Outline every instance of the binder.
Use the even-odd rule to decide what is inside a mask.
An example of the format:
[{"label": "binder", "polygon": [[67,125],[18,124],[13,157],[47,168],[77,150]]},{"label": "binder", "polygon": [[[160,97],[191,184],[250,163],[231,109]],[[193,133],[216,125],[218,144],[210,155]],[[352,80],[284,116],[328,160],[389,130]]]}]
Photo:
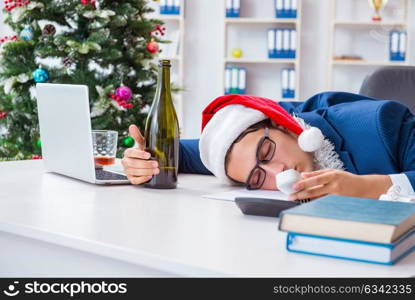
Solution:
[{"label": "binder", "polygon": [[289,71],[289,75],[288,92],[288,98],[295,98],[295,88],[296,84],[295,71],[294,69],[290,69]]},{"label": "binder", "polygon": [[238,94],[239,90],[239,85],[238,80],[239,82],[239,70],[237,67],[233,67],[231,71],[231,83],[230,94]]},{"label": "binder", "polygon": [[160,0],[159,6],[160,10],[160,14],[166,14],[167,12],[167,0]]},{"label": "binder", "polygon": [[281,75],[281,84],[282,98],[289,98],[289,90],[288,92],[289,86],[289,69],[285,69],[287,68],[283,69],[282,68]]},{"label": "binder", "polygon": [[290,18],[297,18],[297,10],[298,4],[297,0],[291,0],[290,11]]},{"label": "binder", "polygon": [[226,17],[232,17],[232,2],[234,1],[230,0],[226,0]]},{"label": "binder", "polygon": [[284,0],[275,0],[275,8],[276,18],[282,18],[284,17],[284,13],[283,9],[284,5]]},{"label": "binder", "polygon": [[182,0],[173,0],[173,14],[178,15],[180,15],[181,5],[180,1]]},{"label": "binder", "polygon": [[290,5],[291,0],[284,0],[283,7],[283,18],[290,18],[290,9],[291,3]]},{"label": "binder", "polygon": [[405,32],[400,32],[399,39],[399,53],[398,51],[399,60],[404,61],[406,60],[406,44],[407,33]]},{"label": "binder", "polygon": [[228,67],[226,67],[225,72],[225,95],[226,95],[230,94],[231,88],[232,68]]},{"label": "binder", "polygon": [[174,12],[174,4],[173,0],[166,0],[166,14],[173,14]]},{"label": "binder", "polygon": [[290,46],[290,29],[283,29],[283,35],[282,52],[282,58],[289,58]]},{"label": "binder", "polygon": [[399,31],[391,31],[390,34],[390,60],[393,61],[398,61],[400,60],[399,51],[399,45],[400,35]]},{"label": "binder", "polygon": [[245,94],[246,92],[246,69],[244,68],[239,68],[238,88],[238,93],[241,94]]},{"label": "binder", "polygon": [[296,56],[297,40],[297,33],[295,29],[291,29],[293,30],[290,30],[290,41],[289,54],[289,58],[293,58],[293,60]]},{"label": "binder", "polygon": [[240,0],[233,0],[232,7],[232,17],[240,17]]},{"label": "binder", "polygon": [[275,29],[275,49],[276,49],[275,54],[276,54],[275,56],[276,58],[280,58],[283,57],[283,30],[281,29]]},{"label": "binder", "polygon": [[268,57],[271,58],[277,58],[276,39],[276,30],[274,29],[268,29]]}]

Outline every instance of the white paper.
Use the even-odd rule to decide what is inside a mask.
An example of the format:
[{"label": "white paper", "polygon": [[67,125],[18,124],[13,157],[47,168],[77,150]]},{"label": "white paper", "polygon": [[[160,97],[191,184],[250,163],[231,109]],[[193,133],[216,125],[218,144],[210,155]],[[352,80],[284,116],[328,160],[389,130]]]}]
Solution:
[{"label": "white paper", "polygon": [[203,198],[206,198],[220,200],[234,201],[236,197],[246,197],[261,198],[290,201],[292,200],[288,200],[288,196],[283,193],[279,191],[261,190],[248,190],[244,188],[241,188],[230,191],[217,193],[205,195],[202,195]]}]

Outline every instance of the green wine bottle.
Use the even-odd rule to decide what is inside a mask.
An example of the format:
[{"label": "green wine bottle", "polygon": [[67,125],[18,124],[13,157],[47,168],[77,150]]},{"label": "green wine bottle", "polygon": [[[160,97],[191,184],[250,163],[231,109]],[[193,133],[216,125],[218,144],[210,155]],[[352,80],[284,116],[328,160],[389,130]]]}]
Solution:
[{"label": "green wine bottle", "polygon": [[161,189],[172,189],[177,187],[178,164],[179,152],[179,127],[178,120],[171,96],[170,79],[170,71],[171,65],[169,60],[159,60],[159,71],[157,87],[155,97],[146,121],[145,129],[146,151],[151,153],[151,159],[158,161],[159,165],[160,173],[152,177],[152,179],[145,184],[145,187]]}]

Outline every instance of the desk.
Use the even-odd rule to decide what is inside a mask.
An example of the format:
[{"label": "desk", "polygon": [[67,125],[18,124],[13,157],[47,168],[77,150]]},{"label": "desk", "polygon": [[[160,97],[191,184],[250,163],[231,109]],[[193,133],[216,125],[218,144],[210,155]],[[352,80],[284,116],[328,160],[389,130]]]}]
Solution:
[{"label": "desk", "polygon": [[180,174],[178,190],[153,190],[135,186],[97,186],[62,176],[44,172],[42,161],[1,162],[0,170],[0,276],[23,277],[87,276],[113,277],[126,276],[228,276],[319,277],[406,277],[415,275],[415,252],[391,267],[286,252],[285,246],[286,234],[277,230],[278,219],[242,215],[233,202],[207,199],[200,197],[204,194],[229,190],[229,186],[220,185],[213,176],[192,175]]}]

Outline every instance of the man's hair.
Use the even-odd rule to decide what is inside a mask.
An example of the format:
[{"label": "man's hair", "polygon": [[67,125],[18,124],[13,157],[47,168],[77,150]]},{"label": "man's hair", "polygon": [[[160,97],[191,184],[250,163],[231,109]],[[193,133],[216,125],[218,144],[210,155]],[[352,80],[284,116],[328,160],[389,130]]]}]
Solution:
[{"label": "man's hair", "polygon": [[267,118],[250,126],[239,135],[231,145],[228,150],[225,156],[225,171],[227,176],[233,183],[238,184],[245,184],[245,183],[237,181],[231,178],[226,172],[229,160],[229,155],[232,150],[234,145],[239,142],[248,134],[264,128],[267,127],[272,128],[274,127],[271,121],[271,119]]}]

